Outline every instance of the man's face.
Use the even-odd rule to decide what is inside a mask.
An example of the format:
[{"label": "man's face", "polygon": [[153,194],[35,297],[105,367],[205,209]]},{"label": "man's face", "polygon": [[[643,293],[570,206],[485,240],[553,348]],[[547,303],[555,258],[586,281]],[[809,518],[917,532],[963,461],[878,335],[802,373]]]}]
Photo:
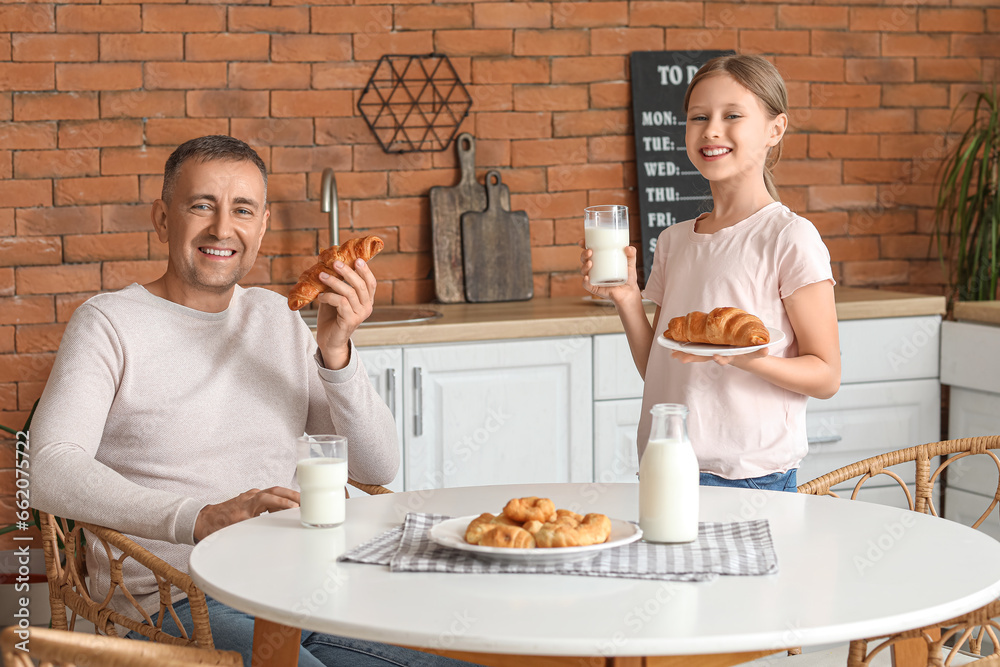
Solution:
[{"label": "man's face", "polygon": [[181,165],[169,203],[158,199],[153,208],[153,222],[160,240],[169,243],[168,278],[185,292],[222,294],[230,290],[252,268],[265,230],[269,212],[265,210],[265,187],[260,171],[250,162],[189,160]]}]

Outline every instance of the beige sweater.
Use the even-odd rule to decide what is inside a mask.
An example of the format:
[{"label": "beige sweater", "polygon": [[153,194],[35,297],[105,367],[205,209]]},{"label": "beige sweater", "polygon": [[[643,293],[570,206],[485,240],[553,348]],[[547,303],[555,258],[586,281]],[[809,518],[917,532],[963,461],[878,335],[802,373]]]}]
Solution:
[{"label": "beige sweater", "polygon": [[[97,295],[78,308],[68,324],[31,428],[32,464],[31,497],[33,507],[61,516],[108,526],[134,537],[138,543],[182,571],[186,571],[197,515],[205,505],[224,501],[252,488],[262,489],[277,485],[294,488],[295,438],[304,433],[336,432],[349,437],[350,475],[358,481],[382,484],[392,481],[399,465],[396,431],[391,415],[353,350],[349,366],[335,372],[321,367],[314,338],[298,314],[289,310],[283,297],[266,289],[237,287],[227,311],[207,314],[161,299],[134,284],[118,292]],[[157,611],[155,579],[130,559],[125,570],[126,586],[149,613]],[[107,589],[109,566],[105,551],[89,535],[88,568],[92,577],[91,594],[103,597]],[[114,602],[118,610],[138,619],[138,612],[118,593]]]}]

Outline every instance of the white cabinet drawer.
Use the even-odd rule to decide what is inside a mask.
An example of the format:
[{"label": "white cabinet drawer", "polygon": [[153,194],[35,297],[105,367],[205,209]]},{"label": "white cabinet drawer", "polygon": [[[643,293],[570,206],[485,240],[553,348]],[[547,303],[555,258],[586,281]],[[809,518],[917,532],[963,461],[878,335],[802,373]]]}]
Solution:
[{"label": "white cabinet drawer", "polygon": [[634,398],[643,396],[643,381],[635,366],[625,334],[594,335],[594,400]]},{"label": "white cabinet drawer", "polygon": [[941,366],[941,383],[1000,394],[1000,327],[962,322],[945,322],[942,327]]},{"label": "white cabinet drawer", "polygon": [[939,354],[941,335],[941,316],[921,316],[840,321],[839,325],[842,365],[842,383],[871,382],[890,380],[937,378],[939,374]]},{"label": "white cabinet drawer", "polygon": [[[811,441],[828,440],[827,444],[811,444],[807,455],[800,466],[797,479],[800,484],[853,462],[879,454],[924,443],[937,441],[940,436],[940,384],[935,380],[913,380],[901,382],[867,383],[843,386],[835,396],[827,400],[809,399],[807,406],[807,433]],[[884,482],[875,479],[877,485],[895,483],[887,477]],[[912,469],[910,475],[903,479],[908,482],[913,482]]]},{"label": "white cabinet drawer", "polygon": [[636,434],[641,408],[642,399],[625,399],[621,400],[595,402],[594,407],[594,480],[599,483],[626,482],[637,483],[638,461]]},{"label": "white cabinet drawer", "polygon": [[[400,450],[400,467],[396,477],[391,483],[384,486],[395,492],[404,491],[404,460],[402,412],[403,408],[402,357],[402,347],[368,347],[366,348],[356,348],[373,386],[389,407],[396,425],[398,443]],[[351,489],[352,495],[363,495],[362,492]]]}]

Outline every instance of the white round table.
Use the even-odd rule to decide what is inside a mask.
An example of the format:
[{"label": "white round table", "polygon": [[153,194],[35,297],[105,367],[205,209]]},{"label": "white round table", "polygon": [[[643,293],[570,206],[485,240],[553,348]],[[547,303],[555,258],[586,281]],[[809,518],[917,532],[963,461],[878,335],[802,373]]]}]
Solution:
[{"label": "white round table", "polygon": [[1000,541],[952,521],[864,502],[777,492],[701,487],[702,521],[768,519],[778,560],[778,574],[747,577],[721,576],[708,583],[679,583],[560,575],[392,573],[384,566],[337,562],[338,555],[401,523],[407,512],[430,512],[456,516],[498,511],[511,497],[535,495],[553,498],[557,507],[602,512],[614,518],[638,520],[638,485],[596,483],[470,487],[353,498],[347,504],[347,522],[337,529],[305,529],[299,523],[297,509],[262,516],[227,527],[197,544],[190,558],[190,574],[203,591],[227,605],[280,625],[404,645],[441,650],[544,656],[666,656],[777,651],[786,647],[820,645],[891,633],[939,622],[982,606],[1000,595]]}]

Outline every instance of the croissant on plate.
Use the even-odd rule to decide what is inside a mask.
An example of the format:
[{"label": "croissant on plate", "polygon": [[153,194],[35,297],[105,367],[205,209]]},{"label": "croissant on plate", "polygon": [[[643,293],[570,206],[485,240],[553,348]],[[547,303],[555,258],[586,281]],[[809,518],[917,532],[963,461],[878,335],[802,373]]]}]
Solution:
[{"label": "croissant on plate", "polygon": [[291,310],[296,311],[313,301],[321,292],[329,291],[328,287],[319,280],[319,273],[324,272],[334,275],[339,275],[334,270],[334,263],[338,260],[351,267],[359,258],[367,262],[384,248],[384,241],[376,236],[367,236],[348,240],[338,246],[332,246],[321,251],[317,263],[302,273],[297,284],[293,287],[288,296],[288,303]]},{"label": "croissant on plate", "polygon": [[684,316],[672,318],[664,335],[678,342],[688,342],[727,345],[742,347],[762,345],[770,342],[769,332],[761,320],[755,316],[736,307],[719,307],[707,314],[696,310]]}]

